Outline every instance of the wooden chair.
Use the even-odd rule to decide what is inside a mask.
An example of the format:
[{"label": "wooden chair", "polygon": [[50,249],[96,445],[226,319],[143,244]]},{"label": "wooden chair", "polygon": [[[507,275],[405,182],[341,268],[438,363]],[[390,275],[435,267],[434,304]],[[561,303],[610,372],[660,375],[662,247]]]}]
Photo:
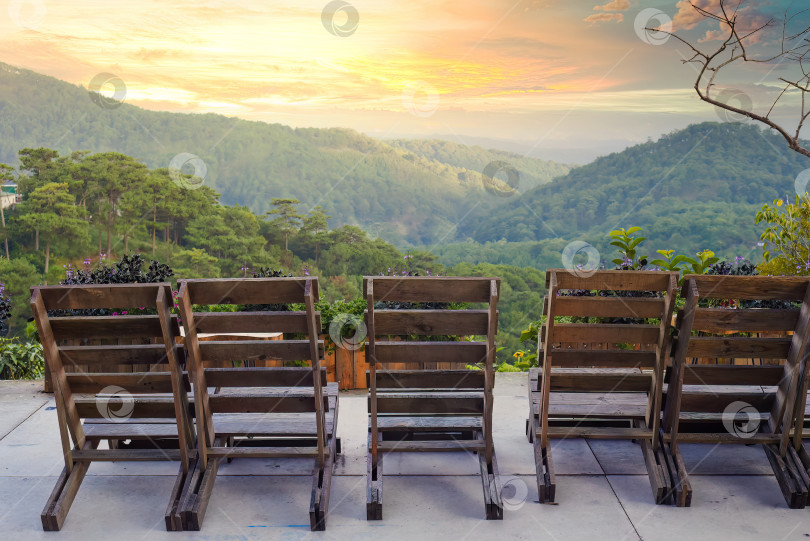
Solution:
[{"label": "wooden chair", "polygon": [[[478,454],[483,486],[487,519],[503,519],[496,457],[492,438],[493,386],[500,278],[417,277],[364,277],[364,292],[368,305],[366,320],[368,331],[367,357],[369,364],[369,438],[367,484],[367,520],[382,520],[383,454],[393,452],[425,452],[452,451]],[[416,303],[415,307],[430,303],[483,303],[487,309],[452,310],[440,309],[393,309],[388,303]],[[405,337],[414,335],[442,337],[447,335],[484,336],[484,341],[433,341],[392,340],[392,337]],[[481,363],[484,370],[471,370],[466,367]],[[416,366],[420,369],[390,369],[396,366]]]},{"label": "wooden chair", "polygon": [[[200,530],[222,458],[314,458],[310,521],[312,530],[325,530],[334,459],[340,448],[335,435],[338,407],[336,383],[327,385],[325,369],[321,367],[323,344],[319,337],[321,327],[320,314],[313,308],[319,297],[317,278],[256,278],[246,279],[180,280],[178,300],[185,334],[198,413],[196,417],[199,461],[183,490],[181,507],[184,529]],[[245,304],[284,304],[303,303],[305,311],[193,312],[194,305]],[[197,333],[226,334],[227,333],[283,332],[303,335],[304,339],[267,340],[249,338],[232,341],[199,341]],[[287,361],[311,361],[311,367],[254,367],[236,366],[242,362],[268,359]],[[232,368],[210,368],[207,364],[218,366],[229,362],[234,363]],[[209,388],[217,388],[218,392],[210,393]]]},{"label": "wooden chair", "polygon": [[[550,269],[545,272],[548,291],[544,308],[546,320],[538,336],[538,368],[529,372],[530,415],[527,424],[527,435],[534,448],[539,501],[554,502],[556,495],[556,479],[553,465],[551,440],[557,438],[581,438],[634,440],[640,443],[656,503],[665,503],[671,491],[671,479],[666,470],[666,458],[658,437],[663,378],[669,345],[669,332],[677,286],[678,273],[647,271],[598,271],[581,276],[565,269]],[[560,317],[585,319],[583,323],[567,323],[557,321]]]},{"label": "wooden chair", "polygon": [[[801,424],[806,393],[806,381],[799,375],[804,371],[810,334],[810,277],[725,276],[689,275],[685,277],[682,295],[685,299],[685,308],[678,314],[677,339],[663,417],[663,438],[669,443],[676,463],[681,464],[679,445],[683,443],[701,443],[762,444],[787,503],[792,509],[806,506],[809,478],[801,460]],[[734,365],[733,359],[753,359],[778,360],[784,364]],[[692,358],[717,358],[728,364],[691,364]],[[688,486],[688,473],[680,466],[677,470],[680,484]],[[784,337],[759,337],[758,332],[785,331]],[[689,505],[689,494],[682,490],[677,496],[679,505]],[[774,308],[772,301],[780,301],[784,304],[800,303],[797,308],[782,307]],[[797,426],[795,438],[790,441],[790,433]]]},{"label": "wooden chair", "polygon": [[[65,466],[41,516],[44,531],[59,531],[92,461],[137,461],[172,460],[180,462],[180,469],[165,516],[167,530],[179,530],[182,526],[175,520],[180,492],[194,457],[193,444],[195,439],[187,394],[188,382],[182,371],[184,360],[183,349],[174,342],[180,331],[175,317],[171,316],[172,293],[170,284],[146,284],[46,286],[32,287],[31,305],[52,381]],[[120,373],[120,369],[134,365],[164,365],[163,371]],[[75,310],[94,311],[99,309],[114,310],[120,315],[73,315]],[[86,366],[84,371],[66,373],[65,366]],[[83,345],[59,345],[65,341],[83,341]],[[141,315],[144,309],[156,310],[157,315]],[[98,448],[103,439],[109,442],[108,449]],[[120,442],[131,441],[125,449]]]}]

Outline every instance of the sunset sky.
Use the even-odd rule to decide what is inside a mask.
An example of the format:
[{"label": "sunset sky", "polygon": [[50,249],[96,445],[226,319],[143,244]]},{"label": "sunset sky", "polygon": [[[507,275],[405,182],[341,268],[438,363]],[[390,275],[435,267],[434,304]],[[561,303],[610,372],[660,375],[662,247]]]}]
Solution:
[{"label": "sunset sky", "polygon": [[[126,83],[125,102],[156,110],[217,113],[296,126],[350,127],[378,137],[439,135],[463,142],[476,137],[510,140],[528,149],[594,145],[622,147],[701,120],[718,120],[716,112],[693,95],[694,69],[681,63],[688,50],[673,39],[662,45],[646,43],[635,31],[649,7],[662,11],[685,36],[711,41],[717,25],[698,21],[687,1],[591,0],[377,0],[272,2],[268,1],[145,0],[9,1],[0,12],[0,61],[87,86],[99,72],[112,73]],[[756,106],[774,91],[779,69],[763,66],[734,74],[722,83],[750,94]],[[752,21],[782,16],[789,1],[748,1],[744,12]],[[696,0],[712,7],[718,0]]]}]

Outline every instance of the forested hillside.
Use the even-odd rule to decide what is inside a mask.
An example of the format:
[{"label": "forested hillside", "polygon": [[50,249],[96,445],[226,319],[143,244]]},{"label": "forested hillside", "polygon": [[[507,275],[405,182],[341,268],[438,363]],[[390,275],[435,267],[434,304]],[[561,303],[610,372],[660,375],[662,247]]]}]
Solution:
[{"label": "forested hillside", "polygon": [[450,264],[463,253],[473,261],[494,261],[519,265],[560,266],[560,251],[569,241],[584,240],[604,251],[608,243],[606,232],[631,225],[643,227],[650,249],[674,249],[688,254],[707,248],[727,257],[742,255],[757,259],[762,251],[754,249],[762,229],[755,224],[754,216],[761,207],[779,197],[795,198],[795,177],[810,166],[810,160],[786,149],[779,137],[748,124],[702,123],[667,135],[656,141],[635,146],[574,169],[566,175],[506,202],[477,223],[463,226],[465,234],[479,244],[456,244],[436,250]]},{"label": "forested hillside", "polygon": [[515,153],[498,150],[488,150],[478,146],[468,146],[450,141],[434,139],[397,139],[386,141],[389,145],[404,153],[404,157],[412,159],[421,158],[425,160],[439,164],[447,164],[467,170],[470,175],[483,171],[489,163],[500,162],[509,164],[519,170],[519,180],[518,191],[524,192],[536,186],[550,182],[554,178],[565,174],[573,167],[564,164],[539,160]]},{"label": "forested hillside", "polygon": [[[447,236],[457,222],[473,208],[476,215],[500,203],[500,199],[484,191],[481,174],[489,159],[488,151],[481,150],[483,157],[475,161],[470,157],[480,150],[468,149],[462,164],[415,158],[412,154],[348,129],[295,129],[279,124],[248,121],[211,114],[184,114],[149,111],[126,104],[100,107],[83,88],[0,63],[0,162],[17,165],[17,151],[23,148],[51,147],[64,155],[75,151],[118,152],[137,158],[151,168],[166,168],[177,154],[188,153],[201,157],[206,168],[205,185],[219,192],[223,203],[245,205],[258,214],[270,211],[272,198],[298,198],[306,209],[321,205],[331,217],[330,225],[356,224],[400,246],[429,244]],[[529,183],[548,168],[546,177],[566,167],[530,158],[513,164]]]},{"label": "forested hillside", "polygon": [[540,316],[540,302],[544,289],[544,273],[535,269],[488,265],[463,265],[449,268],[437,262],[433,254],[419,250],[404,252],[352,225],[329,228],[329,215],[320,205],[308,210],[296,199],[271,197],[269,215],[255,215],[248,207],[219,204],[220,195],[208,186],[197,186],[197,179],[165,168],[150,169],[130,156],[113,152],[90,154],[81,151],[64,156],[49,148],[21,149],[18,170],[0,163],[0,182],[15,181],[23,201],[2,213],[8,227],[0,229],[0,289],[12,297],[11,334],[23,334],[30,314],[28,303],[30,285],[59,282],[77,270],[95,270],[125,254],[140,253],[173,267],[176,278],[249,276],[263,268],[282,269],[295,275],[312,275],[321,278],[322,299],[332,302],[358,300],[362,308],[361,277],[365,275],[416,273],[425,274],[455,274],[503,277],[501,343],[512,351],[519,347],[518,335],[527,322]]}]

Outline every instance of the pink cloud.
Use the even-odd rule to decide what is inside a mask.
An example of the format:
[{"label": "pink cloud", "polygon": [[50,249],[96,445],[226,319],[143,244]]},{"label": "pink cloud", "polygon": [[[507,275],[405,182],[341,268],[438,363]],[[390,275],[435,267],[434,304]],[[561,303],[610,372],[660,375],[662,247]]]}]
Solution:
[{"label": "pink cloud", "polygon": [[[728,27],[708,19],[695,8],[699,8],[713,14],[721,14],[720,0],[680,0],[676,6],[678,10],[673,19],[673,30],[689,30],[695,27],[703,21],[709,21],[710,28],[699,38],[698,42],[707,42],[727,39],[729,35]],[[771,18],[759,11],[754,6],[742,5],[742,0],[725,0],[723,3],[726,13],[730,15],[737,14],[737,32],[743,36],[765,25]],[[745,39],[745,43],[752,44],[761,42],[765,37],[766,30],[762,30]]]},{"label": "pink cloud", "polygon": [[611,22],[609,21],[621,22],[625,19],[622,13],[600,13],[590,15],[584,19],[587,22],[593,23],[602,22]]}]

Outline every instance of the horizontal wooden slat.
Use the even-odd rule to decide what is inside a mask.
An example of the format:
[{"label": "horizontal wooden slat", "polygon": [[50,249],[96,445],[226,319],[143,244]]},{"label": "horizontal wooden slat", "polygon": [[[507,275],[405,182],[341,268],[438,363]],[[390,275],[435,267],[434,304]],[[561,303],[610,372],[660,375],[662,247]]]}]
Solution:
[{"label": "horizontal wooden slat", "polygon": [[[661,318],[664,311],[665,302],[663,298],[602,297],[601,297],[557,296],[554,300],[554,308],[556,316],[603,317],[648,318]],[[548,297],[544,302],[544,313],[547,313]]]},{"label": "horizontal wooden slat", "polygon": [[176,439],[178,434],[176,421],[165,419],[161,422],[151,422],[147,423],[137,422],[115,423],[110,422],[100,423],[84,423],[83,428],[86,437],[92,439],[127,439],[138,440],[161,439]]},{"label": "horizontal wooden slat", "polygon": [[[741,436],[734,434],[725,432],[723,433],[677,433],[677,441],[680,443],[707,443],[722,444],[726,443],[751,445],[756,444],[779,443],[781,436],[764,433],[746,434]],[[664,442],[670,442],[672,438],[670,434],[664,432],[663,436]]]},{"label": "horizontal wooden slat", "polygon": [[581,277],[572,272],[565,269],[546,269],[547,287],[550,283],[550,277],[552,273],[556,275],[558,289],[608,290],[613,291],[622,290],[645,291],[664,291],[669,290],[670,278],[678,273],[655,271],[615,271],[607,270],[594,272],[591,276]]},{"label": "horizontal wooden slat", "polygon": [[48,286],[36,286],[31,290],[38,289],[47,310],[93,309],[140,308],[156,308],[157,292],[160,287],[166,288],[169,300],[172,298],[170,284],[163,283],[161,284],[114,284],[92,285]]},{"label": "horizontal wooden slat", "polygon": [[[239,368],[205,368],[205,375],[206,385],[213,387],[313,387],[312,369],[307,367],[241,367]],[[326,387],[327,382],[326,369],[321,368],[321,384]]]},{"label": "horizontal wooden slat", "polygon": [[[315,400],[311,391],[297,390],[276,395],[268,393],[250,393],[216,394],[209,396],[209,402],[212,413],[302,413],[315,411]],[[328,409],[328,397],[323,395],[324,409]]]},{"label": "horizontal wooden slat", "polygon": [[640,344],[657,344],[659,337],[660,329],[659,325],[633,324],[597,324],[570,323],[566,324],[555,324],[552,328],[551,342],[582,342],[615,344],[619,343]]},{"label": "horizontal wooden slat", "polygon": [[465,370],[376,370],[376,385],[378,389],[390,388],[395,389],[412,389],[416,388],[431,389],[483,389],[485,376],[484,370]]},{"label": "horizontal wooden slat", "polygon": [[369,354],[369,361],[374,360],[378,363],[413,363],[444,362],[473,364],[486,361],[487,345],[483,342],[402,342],[377,342],[373,360]]},{"label": "horizontal wooden slat", "polygon": [[488,328],[488,312],[484,310],[374,310],[374,324],[375,332],[378,336],[383,335],[486,335]]},{"label": "horizontal wooden slat", "polygon": [[735,309],[713,308],[697,308],[694,316],[693,329],[711,332],[734,331],[739,332],[794,331],[798,320],[799,310],[785,309]]},{"label": "horizontal wooden slat", "polygon": [[[601,427],[580,426],[576,427],[548,427],[548,434],[550,438],[559,439],[584,438],[619,440],[646,439],[652,439],[652,434],[651,430],[644,428],[631,428],[613,427],[607,428]],[[537,429],[536,437],[541,437],[541,430]]]},{"label": "horizontal wooden slat", "polygon": [[103,418],[115,421],[128,422],[132,419],[145,418],[176,418],[174,403],[172,396],[132,396],[124,394],[104,398],[100,397],[85,398],[81,397],[74,399],[80,418],[97,419]]},{"label": "horizontal wooden slat", "polygon": [[[630,393],[626,392],[585,393],[581,392],[554,392],[550,397],[549,416],[556,419],[561,418],[588,419],[629,419],[644,418],[649,402],[649,398],[645,392]],[[532,410],[536,416],[540,411],[540,393],[532,393]]]},{"label": "horizontal wooden slat", "polygon": [[471,431],[480,430],[482,427],[482,417],[450,416],[378,416],[378,429],[382,432],[386,431],[403,432],[450,432]]},{"label": "horizontal wooden slat", "polygon": [[687,357],[700,357],[757,358],[786,358],[790,349],[791,343],[791,338],[759,338],[737,337],[692,337],[688,340]]},{"label": "horizontal wooden slat", "polygon": [[682,412],[679,416],[682,425],[684,422],[693,423],[721,423],[725,420],[726,422],[733,420],[743,423],[754,422],[766,422],[770,416],[770,413],[754,412],[740,412],[736,414],[721,412]]},{"label": "horizontal wooden slat", "polygon": [[[55,340],[113,338],[131,339],[136,338],[151,338],[162,337],[162,328],[158,315],[120,315],[118,316],[93,316],[53,317],[49,319]],[[171,337],[180,335],[177,317],[173,315],[169,332]]]},{"label": "horizontal wooden slat", "polygon": [[695,281],[700,298],[756,300],[763,299],[774,299],[792,301],[801,301],[804,297],[810,282],[810,277],[738,276],[703,275],[686,275],[684,283],[683,296],[686,296],[689,281]]},{"label": "horizontal wooden slat", "polygon": [[[297,413],[283,413],[273,412],[272,416],[262,413],[253,414],[247,413],[217,414],[213,416],[215,433],[220,437],[260,438],[265,437],[282,438],[316,438],[317,433],[316,418],[311,412]],[[332,434],[334,430],[334,415],[326,415],[326,429],[328,434]],[[330,403],[330,410],[333,410],[336,405],[333,399]]]},{"label": "horizontal wooden slat", "polygon": [[784,368],[780,366],[770,366],[766,365],[758,366],[730,365],[685,365],[683,385],[778,385],[784,375]]},{"label": "horizontal wooden slat", "polygon": [[[296,303],[304,302],[304,291],[307,278],[260,278],[202,279],[178,280],[178,288],[185,284],[191,303],[199,305],[234,304],[273,304]],[[317,279],[313,279],[313,294],[317,297]]]},{"label": "horizontal wooden slat", "polygon": [[[146,393],[172,393],[171,373],[167,372],[106,373],[84,373],[67,373],[68,386],[73,393],[86,394],[95,394],[110,386],[120,387],[133,394]],[[187,378],[183,378],[186,391],[190,390]]]},{"label": "horizontal wooden slat", "polygon": [[[78,365],[94,365],[91,370],[101,367],[108,368],[112,366],[128,364],[160,364],[168,362],[165,345],[161,344],[148,344],[144,345],[115,345],[93,346],[60,346],[59,350],[63,365],[67,366]],[[181,350],[178,346],[177,351]]]},{"label": "horizontal wooden slat", "polygon": [[437,415],[458,414],[482,414],[484,401],[483,393],[471,392],[387,392],[377,394],[377,404],[379,413],[423,415],[433,414]]},{"label": "horizontal wooden slat", "polygon": [[[195,328],[198,333],[220,334],[235,333],[270,333],[274,332],[287,333],[307,333],[308,329],[305,312],[286,311],[278,312],[263,311],[265,312],[197,312],[193,314]],[[316,313],[316,330],[320,330],[321,326],[319,313]]]},{"label": "horizontal wooden slat", "polygon": [[[222,362],[245,360],[310,360],[310,344],[308,340],[240,340],[238,341],[200,341],[199,346],[203,361]],[[323,342],[319,341],[320,356],[323,356]]]},{"label": "horizontal wooden slat", "polygon": [[486,448],[484,440],[434,440],[432,441],[383,441],[378,443],[378,450],[386,452],[447,452],[470,451],[480,451]]},{"label": "horizontal wooden slat", "polygon": [[375,301],[434,302],[455,302],[466,303],[489,302],[491,281],[495,280],[500,288],[500,278],[454,277],[364,277],[364,292],[367,292],[367,282],[373,279],[373,295]]},{"label": "horizontal wooden slat", "polygon": [[[552,369],[550,385],[552,391],[587,392],[646,392],[650,390],[652,378],[650,373],[643,373],[637,369],[582,368],[576,369]],[[539,391],[539,386],[542,376],[533,378],[531,389],[535,391]]]},{"label": "horizontal wooden slat", "polygon": [[695,391],[684,390],[681,400],[681,412],[723,412],[729,404],[736,402],[743,402],[759,411],[766,411],[771,407],[775,394],[755,391],[741,391],[733,393],[724,392],[720,393],[709,387],[705,390]]},{"label": "horizontal wooden slat", "polygon": [[74,450],[72,454],[73,461],[82,462],[105,461],[155,461],[168,460],[175,461],[180,460],[180,451],[175,449],[120,449],[110,450],[106,449],[102,450],[97,449],[95,450]]},{"label": "horizontal wooden slat", "polygon": [[655,352],[649,351],[627,350],[601,350],[579,349],[554,349],[546,352],[546,356],[551,358],[552,366],[573,368],[578,367],[594,367],[617,368],[621,367],[640,368],[654,368],[656,357]]},{"label": "horizontal wooden slat", "polygon": [[[208,454],[213,457],[244,458],[304,458],[317,456],[319,450],[315,447],[212,447],[208,449]],[[329,456],[329,449],[325,448],[325,456]]]}]

